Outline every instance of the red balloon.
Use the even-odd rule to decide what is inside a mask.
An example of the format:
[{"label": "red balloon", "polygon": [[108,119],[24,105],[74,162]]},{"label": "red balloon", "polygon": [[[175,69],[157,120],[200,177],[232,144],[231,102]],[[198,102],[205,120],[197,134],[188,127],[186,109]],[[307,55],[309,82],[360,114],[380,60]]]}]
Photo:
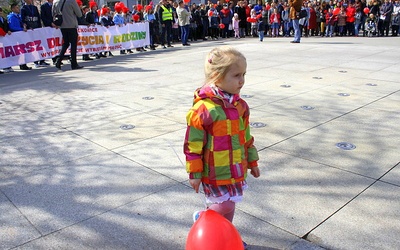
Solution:
[{"label": "red balloon", "polygon": [[340,8],[335,8],[333,11],[333,15],[338,15],[340,12]]},{"label": "red balloon", "polygon": [[363,11],[366,15],[369,14],[370,11],[368,7],[365,7]]},{"label": "red balloon", "polygon": [[258,14],[257,16],[257,20],[258,19],[262,18],[262,14]]},{"label": "red balloon", "polygon": [[210,17],[213,16],[213,11],[209,11],[209,15]]},{"label": "red balloon", "polygon": [[222,22],[220,25],[219,23],[219,28],[222,29],[226,28],[225,27],[225,26]]},{"label": "red balloon", "polygon": [[186,3],[189,3],[191,1],[189,0],[183,0],[185,4]]},{"label": "red balloon", "polygon": [[207,210],[201,213],[199,218],[193,225],[189,232],[188,237],[186,243],[186,250],[244,250],[243,242],[239,233],[232,223],[226,219],[218,213],[212,210]]},{"label": "red balloon", "polygon": [[133,20],[136,22],[139,20],[140,16],[138,14],[134,14],[133,16]]}]

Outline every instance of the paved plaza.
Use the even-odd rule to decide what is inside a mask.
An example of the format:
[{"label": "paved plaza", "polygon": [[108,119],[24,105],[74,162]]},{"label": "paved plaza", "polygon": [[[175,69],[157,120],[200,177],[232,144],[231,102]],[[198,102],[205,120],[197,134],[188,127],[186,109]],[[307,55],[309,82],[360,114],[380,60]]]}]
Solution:
[{"label": "paved plaza", "polygon": [[268,38],[261,42],[256,38],[196,42],[186,48],[176,43],[174,48],[123,55],[115,51],[115,57],[86,62],[78,61],[85,69],[72,71],[68,62],[64,62],[63,71],[56,71],[55,66],[23,72],[14,66],[16,72],[0,75],[0,249],[151,249],[170,250],[185,249],[185,241],[192,224],[192,213],[203,208],[202,197],[190,188],[184,165],[183,142],[186,125],[185,116],[192,103],[194,89],[202,85],[204,56],[215,46],[232,45],[246,55],[248,64],[245,84],[241,94],[251,108],[250,123],[259,153],[262,176],[256,179],[249,175],[249,188],[242,203],[237,206],[234,223],[251,250],[306,249],[400,249],[400,38],[335,37],[331,38],[304,38],[300,44],[290,44],[288,38]]}]

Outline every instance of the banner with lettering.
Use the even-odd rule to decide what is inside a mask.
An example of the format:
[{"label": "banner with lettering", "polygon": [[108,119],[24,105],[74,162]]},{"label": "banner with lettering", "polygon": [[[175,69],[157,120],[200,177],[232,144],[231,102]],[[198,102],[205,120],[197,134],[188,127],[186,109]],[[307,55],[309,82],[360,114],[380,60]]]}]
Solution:
[{"label": "banner with lettering", "polygon": [[[5,68],[54,57],[59,54],[62,46],[62,35],[60,29],[46,27],[33,30],[14,32],[10,35],[0,36],[0,68]],[[121,27],[117,26],[112,26],[108,28],[100,25],[92,26],[79,26],[78,31],[78,47],[77,51],[78,55],[96,53],[112,50],[118,50],[129,49],[146,46],[150,44],[149,29],[148,23],[134,23],[132,24],[127,24]]]}]

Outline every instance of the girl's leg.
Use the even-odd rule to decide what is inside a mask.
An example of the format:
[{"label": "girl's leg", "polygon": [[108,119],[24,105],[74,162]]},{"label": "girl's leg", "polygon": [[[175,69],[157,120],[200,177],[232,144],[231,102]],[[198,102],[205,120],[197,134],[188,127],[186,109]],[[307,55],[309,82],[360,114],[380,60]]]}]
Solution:
[{"label": "girl's leg", "polygon": [[231,222],[233,221],[234,214],[235,210],[235,202],[230,201],[226,201],[222,203],[217,203],[213,204],[208,208],[212,210],[213,210],[224,216],[225,218]]}]

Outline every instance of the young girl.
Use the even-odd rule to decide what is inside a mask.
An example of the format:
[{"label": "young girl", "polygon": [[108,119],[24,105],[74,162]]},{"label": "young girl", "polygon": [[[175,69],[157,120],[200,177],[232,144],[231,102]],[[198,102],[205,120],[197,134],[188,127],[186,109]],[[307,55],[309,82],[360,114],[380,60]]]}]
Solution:
[{"label": "young girl", "polygon": [[[209,9],[208,13],[210,26],[210,37],[213,39],[218,40],[219,32],[218,30],[219,26],[219,14],[217,9],[215,8],[218,6],[213,6]],[[212,5],[211,3],[210,5]]]},{"label": "young girl", "polygon": [[236,39],[240,39],[239,28],[239,21],[240,23],[239,17],[237,13],[234,13],[234,15],[232,19],[232,25],[234,32],[234,36]]},{"label": "young girl", "polygon": [[[257,21],[253,21],[255,22],[251,22],[251,34],[253,37],[257,37],[258,36],[257,31]],[[257,20],[257,17],[256,12],[253,7],[250,12],[250,16],[253,20]]]},{"label": "young girl", "polygon": [[280,19],[280,15],[277,8],[276,7],[273,11],[273,12],[270,17],[270,21],[272,32],[272,36],[274,37],[278,37],[279,35]]},{"label": "young girl", "polygon": [[[197,193],[201,182],[208,203],[213,203],[208,208],[219,213],[232,222],[235,210],[235,203],[242,200],[243,190],[248,187],[246,183],[247,169],[256,178],[260,176],[260,171],[257,165],[258,155],[257,151],[253,144],[254,140],[250,134],[249,119],[249,108],[246,102],[238,95],[245,82],[244,77],[247,65],[245,57],[233,47],[220,47],[212,49],[205,61],[205,84],[195,91],[193,106],[186,116],[188,124],[184,144],[184,152],[186,156],[186,169],[189,174],[189,183]],[[201,212],[194,212],[194,220],[201,216]]]}]

